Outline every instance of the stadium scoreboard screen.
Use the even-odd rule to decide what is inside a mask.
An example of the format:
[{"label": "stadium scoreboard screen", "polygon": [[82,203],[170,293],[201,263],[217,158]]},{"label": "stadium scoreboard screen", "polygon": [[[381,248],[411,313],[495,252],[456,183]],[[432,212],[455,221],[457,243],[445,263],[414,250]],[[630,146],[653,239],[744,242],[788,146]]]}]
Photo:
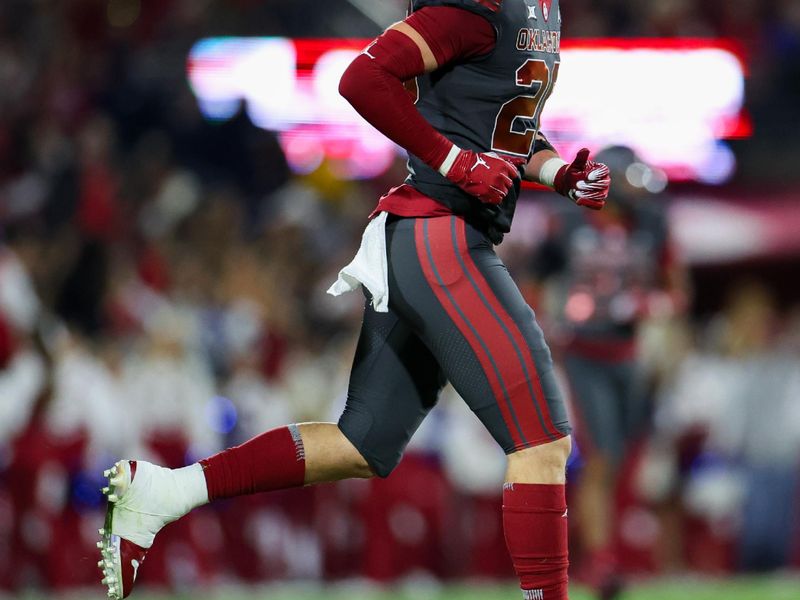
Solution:
[{"label": "stadium scoreboard screen", "polygon": [[[670,180],[722,184],[731,178],[736,168],[735,158],[726,141],[750,135],[750,123],[744,110],[745,62],[736,46],[724,40],[660,39],[626,40],[604,39],[565,41],[562,46],[559,80],[543,114],[543,129],[557,148],[568,156],[584,145],[597,149],[614,143],[634,147],[643,159],[666,174]],[[187,61],[188,81],[204,116],[212,121],[229,120],[243,107],[254,125],[277,132],[291,168],[299,173],[314,171],[326,158],[339,176],[364,179],[385,172],[401,150],[362,120],[338,93],[338,80],[347,66],[368,42],[364,39],[206,38],[194,44]]]}]

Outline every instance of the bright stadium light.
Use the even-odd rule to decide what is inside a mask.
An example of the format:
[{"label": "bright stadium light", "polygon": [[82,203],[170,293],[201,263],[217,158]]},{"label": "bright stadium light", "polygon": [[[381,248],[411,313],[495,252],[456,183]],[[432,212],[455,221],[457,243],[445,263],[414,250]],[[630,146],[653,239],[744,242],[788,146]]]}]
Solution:
[{"label": "bright stadium light", "polygon": [[227,37],[203,39],[192,48],[188,63],[189,83],[205,116],[213,120],[226,120],[234,116],[241,104],[245,102],[251,117],[257,125],[267,128],[283,129],[295,119],[294,102],[297,95],[296,56],[295,44],[290,40],[279,38],[240,38]]},{"label": "bright stadium light", "polygon": [[695,180],[711,184],[725,183],[733,173],[736,165],[732,153],[720,140],[739,135],[746,124],[743,120],[744,88],[744,67],[738,56],[721,45],[714,46],[714,42],[654,41],[637,42],[582,42],[580,47],[561,51],[563,65],[555,91],[545,110],[543,124],[551,139],[569,154],[583,145],[600,146],[616,143],[632,147],[649,163],[664,169],[672,180]]},{"label": "bright stadium light", "polygon": [[[586,145],[597,149],[614,143],[632,146],[645,161],[664,172],[673,181],[697,181],[713,185],[727,182],[736,170],[735,157],[723,140],[749,135],[749,122],[743,110],[746,69],[738,51],[722,40],[584,40],[563,44],[559,80],[543,114],[543,126],[552,142],[567,155]],[[188,61],[188,78],[204,116],[216,120],[231,118],[243,103],[256,126],[277,131],[291,166],[298,172],[313,170],[325,158],[333,159],[334,168],[345,177],[373,177],[388,168],[399,149],[365,123],[337,93],[338,79],[354,56],[368,43],[364,40],[291,40],[283,38],[212,38],[199,41],[192,49]]]}]

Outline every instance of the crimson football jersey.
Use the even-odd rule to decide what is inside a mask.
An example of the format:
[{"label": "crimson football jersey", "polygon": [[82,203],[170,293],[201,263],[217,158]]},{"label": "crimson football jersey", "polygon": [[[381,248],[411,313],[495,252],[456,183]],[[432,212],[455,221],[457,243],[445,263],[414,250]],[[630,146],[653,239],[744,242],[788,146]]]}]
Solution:
[{"label": "crimson football jersey", "polygon": [[[450,64],[417,79],[417,108],[435,129],[461,148],[481,152],[493,151],[503,155],[528,157],[533,153],[542,111],[557,79],[560,60],[561,17],[558,0],[412,0],[412,10],[435,6],[458,7],[478,14],[487,19],[496,31],[495,49],[485,56]],[[519,192],[518,182],[499,206],[485,204],[464,192],[418,158],[410,155],[407,183],[487,232],[494,243],[499,243],[510,229]]]}]

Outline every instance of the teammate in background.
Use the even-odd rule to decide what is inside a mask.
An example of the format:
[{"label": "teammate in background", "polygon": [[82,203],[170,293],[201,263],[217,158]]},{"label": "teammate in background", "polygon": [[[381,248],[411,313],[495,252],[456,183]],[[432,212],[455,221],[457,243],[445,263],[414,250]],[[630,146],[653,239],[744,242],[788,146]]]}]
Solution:
[{"label": "teammate in background", "polygon": [[574,515],[578,518],[579,541],[586,557],[579,572],[580,578],[597,590],[602,599],[616,598],[622,583],[617,574],[614,547],[615,524],[613,502],[618,470],[629,443],[635,440],[647,422],[648,408],[637,361],[636,328],[644,318],[673,316],[686,305],[686,280],[671,251],[665,212],[655,201],[653,192],[662,190],[666,179],[640,161],[628,147],[613,147],[598,153],[598,159],[609,166],[615,185],[609,206],[602,213],[588,213],[557,204],[551,236],[538,250],[537,276],[546,283],[551,313],[557,316],[559,345],[563,345],[563,361],[572,396],[576,438],[585,463],[579,478]]},{"label": "teammate in background", "polygon": [[346,407],[338,423],[309,423],[279,428],[184,469],[168,470],[140,461],[120,461],[107,472],[109,505],[101,542],[102,568],[111,599],[127,596],[157,532],[195,507],[220,498],[357,477],[388,476],[399,461],[409,439],[435,403],[443,385],[448,378],[509,456],[503,508],[507,544],[527,600],[566,600],[568,558],[564,467],[571,448],[566,410],[554,378],[550,353],[533,315],[493,248],[511,228],[521,177],[543,183],[586,208],[601,209],[610,185],[607,167],[588,160],[588,149],[566,164],[538,131],[540,114],[554,84],[559,68],[560,13],[558,0],[414,0],[412,14],[377,38],[350,64],[341,81],[340,92],[368,122],[409,152],[409,179],[382,198],[365,233],[361,250],[331,290],[337,294],[362,284],[367,288],[364,319],[352,370]]}]

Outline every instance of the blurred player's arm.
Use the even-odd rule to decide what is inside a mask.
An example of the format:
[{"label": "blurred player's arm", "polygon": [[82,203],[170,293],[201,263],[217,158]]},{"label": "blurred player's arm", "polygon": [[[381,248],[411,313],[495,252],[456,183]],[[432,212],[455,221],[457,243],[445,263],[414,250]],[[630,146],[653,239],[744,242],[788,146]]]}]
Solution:
[{"label": "blurred player's arm", "polygon": [[647,313],[651,316],[671,317],[682,315],[688,310],[691,299],[691,280],[685,265],[679,259],[674,240],[668,235],[659,258],[659,271],[657,283],[657,291],[651,293],[648,300]]},{"label": "blurred player's arm", "polygon": [[[339,90],[361,116],[387,137],[417,157],[468,193],[487,203],[497,204],[501,202],[520,175],[518,168],[523,163],[490,154],[480,154],[459,148],[433,128],[418,111],[410,94],[405,90],[404,83],[456,60],[463,61],[490,52],[495,44],[495,31],[489,22],[479,15],[458,7],[427,7],[413,13],[404,21],[393,26],[372,42],[351,64],[345,72],[340,83]],[[485,169],[474,169],[477,164],[484,165]]]},{"label": "blurred player's arm", "polygon": [[533,155],[525,167],[524,179],[542,184],[553,189],[560,194],[573,200],[576,204],[595,210],[603,209],[609,193],[611,181],[609,169],[606,165],[589,160],[589,149],[582,149],[571,163],[564,161],[543,134],[539,131],[535,140]]}]

